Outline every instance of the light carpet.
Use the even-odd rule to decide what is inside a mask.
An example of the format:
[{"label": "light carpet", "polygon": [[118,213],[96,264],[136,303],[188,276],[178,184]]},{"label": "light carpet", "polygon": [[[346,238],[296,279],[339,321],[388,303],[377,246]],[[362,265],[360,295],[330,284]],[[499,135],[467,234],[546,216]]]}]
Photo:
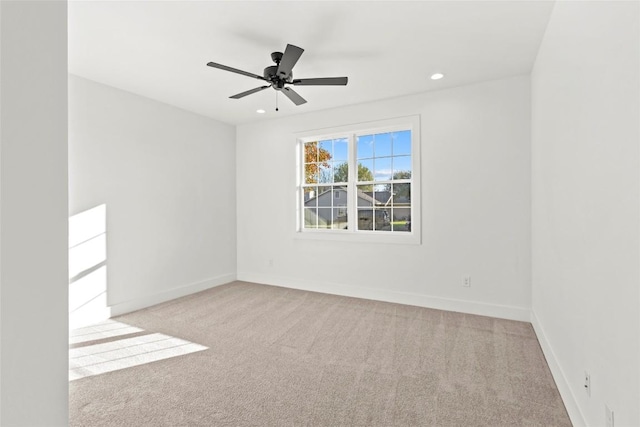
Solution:
[{"label": "light carpet", "polygon": [[[96,330],[84,342],[78,334],[72,347],[78,375],[70,384],[70,422],[72,426],[492,426],[567,426],[571,425],[531,325],[527,323],[241,282],[235,282],[113,319],[123,325],[124,335]],[[157,350],[167,352],[166,346],[196,346],[193,352],[179,351],[160,359]],[[147,347],[158,340],[170,342],[162,348]],[[100,359],[116,353],[118,361]],[[105,369],[105,364],[118,365],[114,370]]]}]

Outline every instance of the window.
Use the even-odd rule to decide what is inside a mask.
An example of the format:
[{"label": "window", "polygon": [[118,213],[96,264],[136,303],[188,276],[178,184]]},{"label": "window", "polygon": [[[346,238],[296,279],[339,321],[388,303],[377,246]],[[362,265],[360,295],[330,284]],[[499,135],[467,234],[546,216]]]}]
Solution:
[{"label": "window", "polygon": [[[331,236],[342,238],[357,236],[385,236],[385,240],[419,241],[419,187],[419,119],[417,116],[339,128],[320,133],[310,132],[298,135],[299,162],[298,167],[298,233],[306,237]],[[379,237],[365,237],[365,240],[374,240]]]}]

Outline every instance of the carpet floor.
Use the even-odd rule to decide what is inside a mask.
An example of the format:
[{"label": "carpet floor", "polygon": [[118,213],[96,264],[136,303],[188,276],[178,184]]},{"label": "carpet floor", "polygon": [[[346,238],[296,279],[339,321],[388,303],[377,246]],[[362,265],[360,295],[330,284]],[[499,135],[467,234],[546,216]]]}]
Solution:
[{"label": "carpet floor", "polygon": [[241,282],[235,282],[119,317],[72,333],[70,363],[70,425],[75,426],[537,426],[572,426],[531,325],[527,323]]}]

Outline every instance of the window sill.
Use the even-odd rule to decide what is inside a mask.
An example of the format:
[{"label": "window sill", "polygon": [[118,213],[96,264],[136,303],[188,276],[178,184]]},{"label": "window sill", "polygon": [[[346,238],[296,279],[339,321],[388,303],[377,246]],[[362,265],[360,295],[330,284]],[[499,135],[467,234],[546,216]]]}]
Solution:
[{"label": "window sill", "polygon": [[294,238],[300,240],[309,240],[332,241],[344,242],[367,243],[397,244],[414,245],[421,245],[420,235],[415,231],[408,233],[391,233],[371,231],[360,231],[356,232],[345,230],[305,230],[294,232]]}]

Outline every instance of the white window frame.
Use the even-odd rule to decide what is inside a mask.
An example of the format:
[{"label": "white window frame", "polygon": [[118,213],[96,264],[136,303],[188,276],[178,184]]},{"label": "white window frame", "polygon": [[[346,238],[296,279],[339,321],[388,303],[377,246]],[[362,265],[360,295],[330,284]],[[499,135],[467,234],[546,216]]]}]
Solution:
[{"label": "white window frame", "polygon": [[[295,148],[296,158],[296,213],[295,238],[306,239],[413,244],[421,244],[421,227],[422,217],[421,213],[420,140],[420,115],[411,116],[360,123],[331,128],[299,132],[295,134],[296,138]],[[411,189],[411,231],[394,231],[357,230],[357,193],[357,148],[355,142],[356,136],[392,132],[403,130],[411,130],[411,162],[412,166]],[[318,141],[338,138],[347,138],[349,151],[348,160],[349,167],[347,189],[347,195],[348,229],[318,229],[304,228],[303,190],[304,146],[306,142]],[[328,182],[327,186],[334,185]]]}]

